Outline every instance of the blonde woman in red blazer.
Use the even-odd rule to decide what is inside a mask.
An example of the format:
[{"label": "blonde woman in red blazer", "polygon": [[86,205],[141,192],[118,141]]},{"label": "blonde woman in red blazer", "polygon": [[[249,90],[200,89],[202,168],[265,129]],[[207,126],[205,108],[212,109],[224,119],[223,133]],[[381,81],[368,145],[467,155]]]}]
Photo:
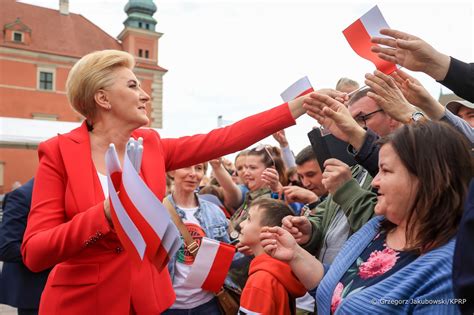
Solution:
[{"label": "blonde woman in red blazer", "polygon": [[59,135],[39,145],[40,162],[34,187],[32,205],[22,247],[23,258],[26,265],[35,272],[54,267],[48,279],[40,304],[40,314],[78,314],[82,315],[103,314],[159,314],[173,304],[175,296],[167,269],[159,273],[147,258],[139,269],[133,266],[111,225],[108,197],[104,193],[99,177],[106,173],[105,153],[110,143],[114,143],[121,158],[129,137],[143,137],[144,151],[141,172],[147,184],[161,201],[165,195],[165,171],[186,167],[240,150],[277,131],[294,124],[296,118],[305,113],[302,106],[304,97],[242,120],[228,127],[212,131],[208,134],[174,139],[161,139],[156,131],[142,127],[150,123],[145,110],[151,98],[143,91],[133,71],[134,61],[132,55],[121,51],[107,50],[92,53],[83,57],[71,69],[66,86],[69,100],[75,110],[82,114],[86,119],[80,127],[66,134]]}]

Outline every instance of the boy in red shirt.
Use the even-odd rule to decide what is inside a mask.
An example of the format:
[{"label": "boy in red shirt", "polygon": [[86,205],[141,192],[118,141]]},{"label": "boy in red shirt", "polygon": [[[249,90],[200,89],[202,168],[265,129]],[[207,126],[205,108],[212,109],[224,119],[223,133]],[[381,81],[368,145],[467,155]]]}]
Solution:
[{"label": "boy in red shirt", "polygon": [[262,227],[267,226],[281,226],[281,222],[284,217],[293,214],[289,207],[284,203],[278,200],[265,198],[261,198],[252,203],[248,213],[247,219],[240,223],[241,233],[239,237],[240,243],[249,247],[253,252],[255,256],[250,265],[249,272],[249,277],[243,290],[241,296],[239,314],[277,314],[286,315],[295,314],[295,298],[302,296],[306,293],[306,289],[293,274],[289,265],[267,255],[260,243],[260,232]]}]

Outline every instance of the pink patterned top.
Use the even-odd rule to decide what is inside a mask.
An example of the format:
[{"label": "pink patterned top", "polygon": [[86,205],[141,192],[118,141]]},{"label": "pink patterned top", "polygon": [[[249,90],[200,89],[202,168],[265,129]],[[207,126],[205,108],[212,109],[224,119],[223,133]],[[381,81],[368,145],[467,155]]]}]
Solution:
[{"label": "pink patterned top", "polygon": [[346,272],[335,288],[332,298],[331,305],[331,313],[334,314],[343,300],[352,294],[360,291],[367,287],[379,282],[401,269],[416,259],[418,254],[408,251],[400,251],[394,250],[388,247],[385,242],[386,238],[386,233],[382,232],[377,235]]}]

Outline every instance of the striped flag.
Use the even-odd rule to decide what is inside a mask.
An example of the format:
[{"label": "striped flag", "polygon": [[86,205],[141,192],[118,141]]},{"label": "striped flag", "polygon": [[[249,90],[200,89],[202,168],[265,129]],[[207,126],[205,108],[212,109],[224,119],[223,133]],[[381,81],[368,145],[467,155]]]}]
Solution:
[{"label": "striped flag", "polygon": [[111,216],[114,227],[122,244],[132,258],[133,262],[140,263],[143,259],[146,247],[145,241],[142,236],[137,227],[130,218],[119,199],[117,192],[120,187],[122,174],[118,157],[114,146],[112,143],[106,153],[106,161],[108,180],[108,188],[109,192]]},{"label": "striped flag", "polygon": [[[137,252],[142,261],[145,254],[160,271],[166,266],[170,257],[174,256],[181,245],[180,233],[172,222],[167,210],[145,183],[139,175],[138,171],[141,163],[143,148],[139,142],[131,139],[127,145],[127,151],[124,158],[124,165],[121,179],[112,178],[113,171],[120,167],[114,145],[110,147],[107,155],[115,156],[115,163],[112,159],[107,165],[108,171],[110,170],[109,185],[111,200],[114,210],[120,209],[121,219],[113,222],[118,232],[118,236],[124,246],[134,257]],[[117,187],[120,192],[117,199],[111,197],[117,195]]]},{"label": "striped flag", "polygon": [[235,247],[229,244],[223,243],[213,239],[203,237],[201,241],[200,247],[192,266],[191,270],[186,279],[186,283],[193,287],[199,288],[216,293],[218,293],[222,287],[235,253]]},{"label": "striped flag", "polygon": [[300,96],[313,92],[314,90],[307,76],[305,76],[294,83],[283,92],[280,95],[284,102],[288,102]]},{"label": "striped flag", "polygon": [[383,36],[378,32],[383,28],[389,28],[387,23],[377,5],[374,7],[353,23],[342,32],[352,48],[359,56],[370,61],[375,65],[377,69],[388,75],[397,69],[395,64],[381,59],[377,55],[370,50],[371,46],[377,44],[369,42],[372,36]]}]

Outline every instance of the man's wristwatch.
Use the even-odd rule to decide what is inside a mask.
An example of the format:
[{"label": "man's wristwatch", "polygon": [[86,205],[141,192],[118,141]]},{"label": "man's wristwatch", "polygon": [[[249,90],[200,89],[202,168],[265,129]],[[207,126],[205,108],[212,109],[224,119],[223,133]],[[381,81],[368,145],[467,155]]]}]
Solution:
[{"label": "man's wristwatch", "polygon": [[416,111],[411,114],[411,118],[408,123],[413,123],[426,121],[426,117],[425,117],[424,113],[420,112],[421,111]]},{"label": "man's wristwatch", "polygon": [[320,202],[320,200],[319,199],[314,202],[306,204],[305,204],[301,210],[301,211],[300,215],[308,217],[311,213],[311,212]]}]

